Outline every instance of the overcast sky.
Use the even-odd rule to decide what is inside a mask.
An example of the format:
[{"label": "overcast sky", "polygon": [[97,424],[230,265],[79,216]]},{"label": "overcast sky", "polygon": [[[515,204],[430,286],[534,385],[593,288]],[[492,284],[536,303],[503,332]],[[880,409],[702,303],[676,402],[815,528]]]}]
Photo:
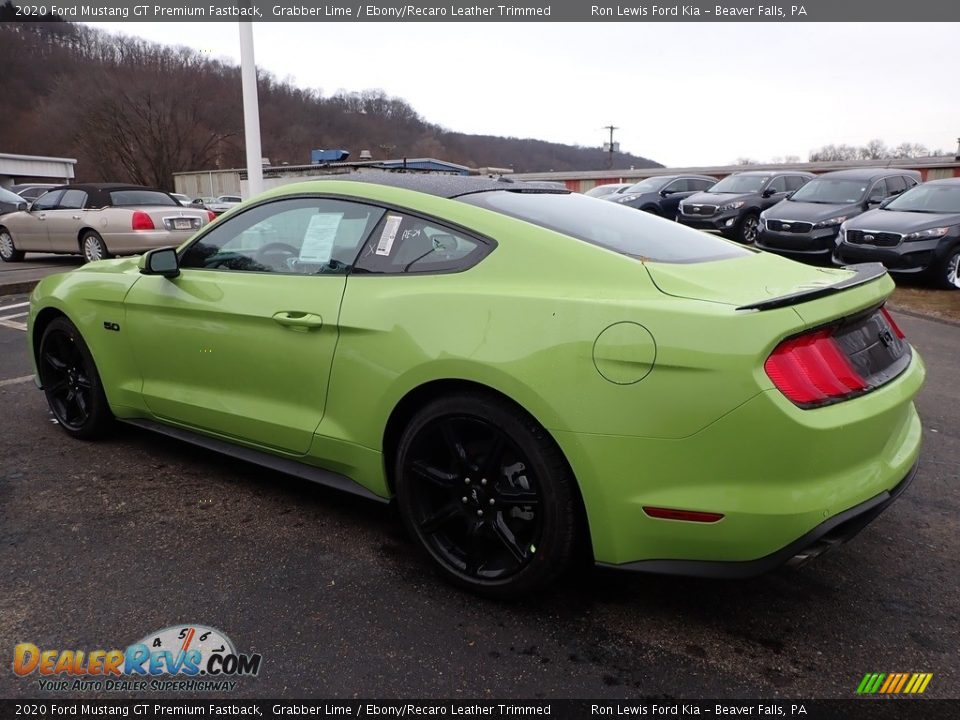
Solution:
[{"label": "overcast sky", "polygon": [[[324,93],[380,88],[409,102],[428,121],[462,132],[535,138],[598,147],[607,138],[603,125],[614,124],[621,149],[673,166],[725,164],[746,156],[761,161],[794,154],[806,161],[809,151],[829,143],[862,144],[875,137],[891,145],[912,141],[953,153],[960,133],[960,93],[956,92],[956,37],[959,24],[663,23],[254,23],[257,67]],[[103,28],[165,43],[191,46],[219,58],[239,62],[238,23],[90,23]]]}]

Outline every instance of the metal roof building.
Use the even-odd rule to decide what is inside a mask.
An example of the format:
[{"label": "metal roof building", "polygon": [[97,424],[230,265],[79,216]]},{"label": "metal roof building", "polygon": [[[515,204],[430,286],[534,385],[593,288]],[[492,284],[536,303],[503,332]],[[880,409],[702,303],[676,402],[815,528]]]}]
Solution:
[{"label": "metal roof building", "polygon": [[8,187],[14,184],[26,182],[58,182],[69,183],[75,176],[74,167],[77,163],[77,159],[0,153],[0,187]]},{"label": "metal roof building", "polygon": [[818,174],[838,170],[867,167],[893,167],[920,171],[923,181],[960,176],[960,157],[950,155],[913,158],[796,163],[788,164],[763,164],[664,168],[643,168],[627,170],[607,170],[560,172],[523,173],[514,175],[517,179],[554,181],[563,182],[568,189],[578,192],[586,192],[601,184],[635,182],[651,176],[682,174],[710,175],[719,179],[736,172],[759,170],[792,170],[812,172]]}]

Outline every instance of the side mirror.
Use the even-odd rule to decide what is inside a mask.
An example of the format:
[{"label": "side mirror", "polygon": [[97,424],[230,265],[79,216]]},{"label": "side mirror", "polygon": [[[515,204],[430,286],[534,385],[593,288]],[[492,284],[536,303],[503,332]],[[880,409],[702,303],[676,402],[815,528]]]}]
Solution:
[{"label": "side mirror", "polygon": [[889,205],[896,197],[896,195],[895,195],[885,199],[879,203],[878,208],[882,209]]},{"label": "side mirror", "polygon": [[674,194],[674,191],[665,189],[664,189],[659,192],[660,197],[666,197],[670,195]]},{"label": "side mirror", "polygon": [[23,212],[27,211],[29,206],[26,202],[19,202],[16,208],[18,212]]},{"label": "side mirror", "polygon": [[778,192],[773,188],[766,188],[762,193],[762,197],[765,198],[769,198]]},{"label": "side mirror", "polygon": [[159,248],[150,250],[141,257],[139,264],[140,273],[144,275],[159,275],[171,279],[180,275],[178,255],[175,248],[171,247]]},{"label": "side mirror", "polygon": [[866,205],[867,207],[878,206],[882,204],[883,200],[879,198],[875,197],[867,198]]}]

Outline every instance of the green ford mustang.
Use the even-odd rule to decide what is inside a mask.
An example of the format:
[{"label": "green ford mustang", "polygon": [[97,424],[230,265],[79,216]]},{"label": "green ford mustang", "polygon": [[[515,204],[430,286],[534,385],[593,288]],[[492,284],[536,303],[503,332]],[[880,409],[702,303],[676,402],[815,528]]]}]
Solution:
[{"label": "green ford mustang", "polygon": [[178,249],[153,250],[142,257],[98,262],[43,280],[32,295],[28,334],[40,384],[62,429],[83,440],[101,435],[114,418],[375,499],[395,499],[407,530],[448,579],[479,593],[508,597],[543,587],[581,556],[618,568],[718,577],[747,577],[811,555],[852,536],[891,502],[914,477],[922,430],[912,401],[923,381],[924,366],[883,306],[894,285],[879,265],[829,269],[808,267],[618,205],[531,183],[402,174],[361,174],[346,180],[323,180],[282,187],[230,211]]}]

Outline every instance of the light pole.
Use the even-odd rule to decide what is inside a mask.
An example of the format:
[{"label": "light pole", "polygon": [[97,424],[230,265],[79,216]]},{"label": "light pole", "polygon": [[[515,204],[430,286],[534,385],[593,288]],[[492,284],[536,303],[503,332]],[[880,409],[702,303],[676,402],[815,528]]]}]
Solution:
[{"label": "light pole", "polygon": [[614,143],[613,136],[614,131],[620,128],[612,125],[604,126],[604,129],[609,130],[609,143],[605,143],[604,149],[608,152],[608,169],[612,169],[614,153],[619,150],[619,143]]},{"label": "light pole", "polygon": [[239,28],[243,105],[248,182],[248,196],[253,197],[263,191],[262,157],[257,84],[252,27],[252,22],[239,22]]}]

